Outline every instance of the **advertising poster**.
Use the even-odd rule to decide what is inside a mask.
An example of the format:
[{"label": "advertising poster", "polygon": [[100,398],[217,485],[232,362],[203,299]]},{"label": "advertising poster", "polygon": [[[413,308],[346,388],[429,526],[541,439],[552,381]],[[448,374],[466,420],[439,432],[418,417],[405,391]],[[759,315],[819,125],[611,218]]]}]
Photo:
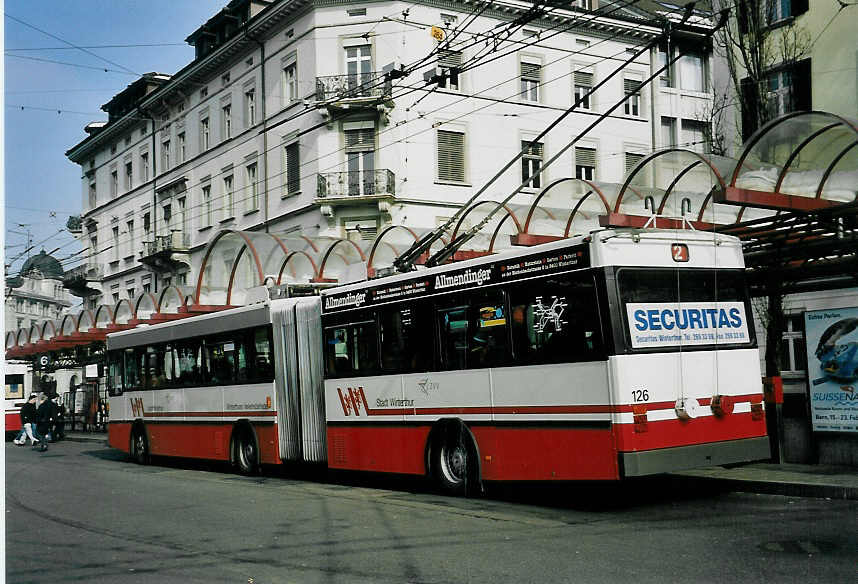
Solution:
[{"label": "advertising poster", "polygon": [[808,379],[813,431],[858,432],[858,307],[811,311],[805,312],[805,326],[807,346]]}]

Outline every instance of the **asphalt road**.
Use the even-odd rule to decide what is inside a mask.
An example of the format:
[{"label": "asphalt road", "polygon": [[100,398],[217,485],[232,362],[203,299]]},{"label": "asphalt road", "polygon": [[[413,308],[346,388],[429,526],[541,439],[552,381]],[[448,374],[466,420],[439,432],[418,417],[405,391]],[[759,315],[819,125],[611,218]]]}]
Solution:
[{"label": "asphalt road", "polygon": [[858,502],[718,492],[704,483],[661,478],[613,486],[496,486],[480,499],[455,499],[440,495],[420,481],[349,475],[298,478],[276,469],[256,478],[237,477],[224,468],[187,461],[159,461],[145,468],[129,461],[120,453],[92,443],[59,443],[43,454],[6,443],[6,576],[9,583],[119,582],[148,583],[324,583],[673,582],[855,582],[858,577]]}]

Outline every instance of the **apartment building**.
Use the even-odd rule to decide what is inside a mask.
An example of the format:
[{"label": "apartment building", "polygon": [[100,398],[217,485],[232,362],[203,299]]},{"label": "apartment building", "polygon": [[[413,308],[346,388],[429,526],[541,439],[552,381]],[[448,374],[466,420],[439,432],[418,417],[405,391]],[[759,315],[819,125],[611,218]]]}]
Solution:
[{"label": "apartment building", "polygon": [[63,268],[58,260],[43,250],[38,254],[30,257],[24,262],[18,275],[6,279],[5,284],[6,293],[4,315],[5,331],[25,331],[29,334],[35,333],[37,338],[41,338],[41,329],[49,322],[57,321],[73,304],[71,295],[63,286]]},{"label": "apartment building", "polygon": [[[88,125],[86,137],[66,153],[82,170],[82,242],[88,252],[74,291],[95,305],[157,292],[170,285],[193,286],[207,245],[220,230],[254,230],[369,241],[388,224],[431,229],[449,217],[507,162],[527,145],[527,154],[484,194],[485,199],[502,200],[527,180],[513,201],[527,205],[549,181],[570,176],[604,182],[621,182],[629,169],[654,149],[682,144],[704,150],[709,130],[704,113],[712,100],[708,48],[686,54],[652,84],[641,85],[678,47],[644,48],[659,35],[672,10],[652,1],[625,7],[586,1],[535,12],[532,3],[512,1],[314,2],[307,0],[234,0],[185,39],[195,48],[195,59],[176,74],[146,73],[103,106],[109,120]],[[534,172],[600,115],[612,113],[539,176]],[[544,128],[581,97],[579,108],[543,139],[531,143]],[[587,98],[586,92],[610,76],[606,83]],[[698,25],[712,26],[706,16],[696,15]]]}]

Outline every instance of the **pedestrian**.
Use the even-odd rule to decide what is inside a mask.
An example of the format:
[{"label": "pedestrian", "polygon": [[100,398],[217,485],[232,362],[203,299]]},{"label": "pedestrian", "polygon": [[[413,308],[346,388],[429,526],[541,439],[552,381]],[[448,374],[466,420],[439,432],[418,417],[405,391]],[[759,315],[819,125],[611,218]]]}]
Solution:
[{"label": "pedestrian", "polygon": [[38,417],[36,403],[38,395],[34,393],[29,396],[27,403],[23,405],[19,413],[22,424],[22,429],[15,441],[17,445],[22,446],[26,444],[27,438],[29,438],[34,446],[40,441],[36,436],[36,432],[35,425]]},{"label": "pedestrian", "polygon": [[54,416],[53,425],[51,433],[54,442],[61,440],[65,437],[64,432],[64,422],[65,408],[58,394],[55,394],[52,401],[53,402]]},{"label": "pedestrian", "polygon": [[37,408],[37,419],[36,424],[37,436],[40,441],[40,451],[45,452],[48,448],[48,435],[52,426],[53,410],[53,404],[44,393],[39,395],[39,404]]}]

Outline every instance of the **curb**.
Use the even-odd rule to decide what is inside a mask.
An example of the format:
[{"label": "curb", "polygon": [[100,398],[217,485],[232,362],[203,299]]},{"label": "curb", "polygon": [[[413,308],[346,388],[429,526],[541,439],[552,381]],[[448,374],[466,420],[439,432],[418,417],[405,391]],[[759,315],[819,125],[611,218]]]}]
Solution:
[{"label": "curb", "polygon": [[84,443],[98,443],[107,444],[107,437],[100,437],[70,436],[67,435],[62,441]]},{"label": "curb", "polygon": [[807,483],[790,483],[756,480],[741,480],[725,478],[711,478],[707,479],[734,491],[788,496],[845,500],[858,500],[858,487],[852,486],[811,484]]}]

